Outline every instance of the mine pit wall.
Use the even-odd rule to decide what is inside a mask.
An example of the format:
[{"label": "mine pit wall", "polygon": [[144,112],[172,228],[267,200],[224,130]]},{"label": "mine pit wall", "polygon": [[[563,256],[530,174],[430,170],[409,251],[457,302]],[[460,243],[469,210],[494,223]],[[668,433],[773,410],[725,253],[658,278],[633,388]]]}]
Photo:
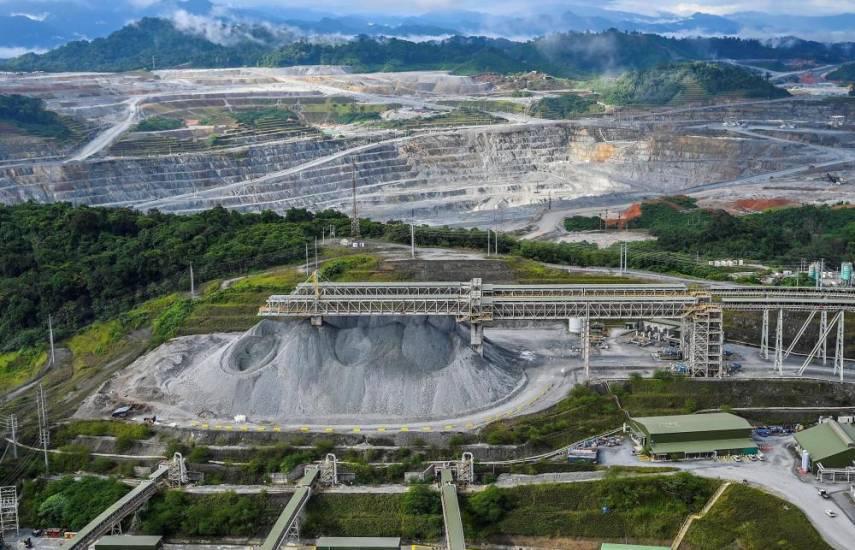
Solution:
[{"label": "mine pit wall", "polygon": [[[633,191],[671,193],[696,185],[776,170],[803,163],[804,147],[755,139],[666,133],[563,124],[559,125],[470,129],[452,133],[418,136],[408,140],[384,143],[285,175],[254,182],[248,180],[293,167],[359,144],[355,141],[336,140],[260,145],[238,151],[143,158],[114,159],[0,170],[0,199],[3,203],[64,201],[93,205],[133,205],[177,212],[209,208],[218,204],[243,211],[284,210],[293,207],[350,210],[352,161],[357,165],[361,212],[376,219],[409,218],[414,211],[417,220],[457,222],[461,211],[495,215],[496,209],[535,208],[552,201]],[[163,199],[154,205],[143,204],[154,199]]]},{"label": "mine pit wall", "polygon": [[237,150],[144,158],[105,159],[54,165],[38,165],[4,169],[0,166],[0,203],[11,204],[33,200],[40,202],[68,202],[91,205],[128,205],[187,193],[202,192],[208,188],[240,182],[290,168],[345,149],[364,144],[363,140],[325,140],[321,141],[304,141],[248,147]]}]

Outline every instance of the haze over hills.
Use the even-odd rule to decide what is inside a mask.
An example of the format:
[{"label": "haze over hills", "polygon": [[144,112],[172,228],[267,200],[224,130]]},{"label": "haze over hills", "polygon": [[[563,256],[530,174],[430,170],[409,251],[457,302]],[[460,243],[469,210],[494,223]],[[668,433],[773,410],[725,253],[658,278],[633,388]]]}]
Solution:
[{"label": "haze over hills", "polygon": [[359,71],[392,71],[441,69],[463,74],[486,72],[509,73],[537,70],[564,77],[584,77],[650,68],[661,64],[685,61],[730,59],[771,61],[779,64],[796,60],[822,65],[852,61],[855,43],[826,44],[795,39],[773,45],[755,39],[721,38],[670,38],[655,34],[621,32],[613,29],[597,33],[569,32],[521,42],[498,38],[456,36],[437,41],[413,41],[396,38],[360,36],[351,40],[307,39],[290,28],[243,24],[196,30],[167,19],[146,18],[130,24],[105,38],[75,41],[43,54],[28,54],[0,63],[0,68],[13,71],[120,71],[182,67],[207,68],[250,66],[283,67],[299,65],[345,65]]},{"label": "haze over hills", "polygon": [[698,12],[684,15],[664,12],[648,15],[578,4],[542,5],[529,12],[505,14],[473,10],[438,10],[415,14],[373,11],[316,10],[297,5],[226,3],[207,0],[127,0],[79,3],[67,0],[47,0],[36,3],[25,0],[0,1],[0,57],[9,57],[28,51],[44,51],[74,40],[104,37],[133,21],[146,17],[169,18],[186,30],[209,34],[211,38],[228,40],[222,29],[236,23],[247,25],[262,24],[266,27],[305,37],[393,36],[419,40],[445,38],[454,35],[472,35],[521,40],[562,32],[597,32],[612,29],[678,36],[738,36],[764,39],[785,36],[825,42],[840,42],[855,39],[855,13],[790,15],[759,12],[741,12],[725,15]]}]

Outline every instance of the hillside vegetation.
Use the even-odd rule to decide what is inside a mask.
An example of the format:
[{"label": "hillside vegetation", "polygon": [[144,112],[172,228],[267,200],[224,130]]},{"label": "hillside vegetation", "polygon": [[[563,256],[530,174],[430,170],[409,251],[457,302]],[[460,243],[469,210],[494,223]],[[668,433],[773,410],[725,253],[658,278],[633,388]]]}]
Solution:
[{"label": "hillside vegetation", "polygon": [[[198,281],[211,280],[257,268],[304,261],[305,245],[321,237],[322,228],[335,225],[339,235],[349,235],[349,219],[341,213],[289,210],[284,217],[273,213],[243,214],[218,208],[187,216],[119,209],[76,207],[65,204],[40,205],[34,203],[0,207],[0,311],[0,353],[22,350],[44,340],[48,313],[52,315],[60,339],[99,319],[106,321],[93,339],[79,342],[84,349],[97,349],[119,331],[116,318],[151,298],[189,289],[189,267],[192,262]],[[831,265],[855,256],[855,209],[807,206],[736,217],[723,211],[698,209],[691,199],[675,198],[642,204],[642,216],[632,223],[648,230],[659,239],[632,245],[629,267],[726,279],[728,273],[693,260],[695,253],[705,257],[738,257],[790,263],[804,257],[824,257]],[[501,234],[498,244],[499,252],[538,261],[583,266],[618,266],[620,253],[617,247],[601,248],[589,243],[557,243],[525,241]],[[416,241],[422,246],[482,249],[487,237],[482,230],[416,227]],[[398,222],[380,223],[362,219],[360,228],[364,236],[409,244],[409,226]],[[185,300],[173,295],[165,308],[168,314],[153,328],[165,337],[172,333],[170,325],[192,313]],[[4,356],[3,364],[27,366],[30,372],[41,362],[29,360],[35,356],[28,351],[23,358]],[[530,282],[544,282],[545,273],[532,273]],[[151,311],[139,310],[135,319],[151,319]]]},{"label": "hillside vegetation", "polygon": [[801,258],[814,258],[823,257],[833,264],[855,257],[855,209],[847,207],[809,206],[775,209],[743,216],[735,216],[723,210],[709,210],[697,208],[694,199],[682,199],[644,202],[641,206],[641,216],[631,222],[629,226],[648,229],[657,239],[657,246],[664,250],[694,254],[699,253],[709,257],[738,257],[797,264]]},{"label": "hillside vegetation", "polygon": [[26,96],[13,94],[14,95],[0,95],[0,123],[7,123],[27,133],[38,136],[53,138],[65,138],[71,136],[71,131],[59,115],[55,112],[46,110],[43,100]]},{"label": "hillside vegetation", "polygon": [[830,80],[846,82],[852,83],[855,82],[855,63],[848,63],[827,74],[827,78]]},{"label": "hillside vegetation", "polygon": [[86,71],[123,71],[154,68],[192,67],[283,66],[319,64],[349,65],[357,70],[388,71],[427,69],[446,69],[461,74],[492,72],[504,74],[536,70],[559,76],[591,76],[619,70],[638,70],[676,61],[724,58],[739,59],[808,59],[825,63],[852,60],[851,54],[844,45],[829,45],[795,39],[775,48],[759,41],[730,38],[669,38],[653,34],[631,33],[610,30],[598,33],[563,33],[524,42],[478,37],[454,37],[441,41],[412,42],[394,38],[370,38],[362,36],[350,41],[334,43],[299,41],[282,46],[275,43],[269,31],[262,27],[248,28],[253,37],[227,46],[213,43],[200,36],[179,31],[169,20],[145,18],[102,38],[91,41],[74,41],[44,54],[27,54],[0,64],[5,70]]},{"label": "hillside vegetation", "polygon": [[599,84],[605,102],[616,105],[647,105],[654,106],[702,101],[714,98],[755,98],[770,99],[790,96],[787,91],[775,86],[753,72],[727,64],[699,62],[671,64],[628,73],[613,81]]},{"label": "hillside vegetation", "polygon": [[66,204],[39,205],[30,203],[14,206],[0,206],[0,312],[0,351],[10,351],[43,341],[48,313],[52,314],[58,337],[62,338],[97,319],[107,319],[128,311],[146,299],[178,289],[189,289],[189,268],[192,263],[200,280],[211,279],[218,275],[243,271],[248,268],[287,263],[304,257],[304,243],[321,234],[321,226],[340,222],[343,233],[349,221],[339,214],[329,212],[316,217],[302,211],[283,217],[270,213],[247,215],[216,208],[191,216],[166,215],[155,212],[144,214],[135,210],[77,207]]},{"label": "hillside vegetation", "polygon": [[783,550],[830,550],[831,548],[823,539],[803,513],[796,506],[777,497],[756,489],[740,485],[731,485],[705,517],[693,523],[686,536],[683,547],[692,550],[718,550],[726,548],[740,548],[750,549],[775,548]]}]

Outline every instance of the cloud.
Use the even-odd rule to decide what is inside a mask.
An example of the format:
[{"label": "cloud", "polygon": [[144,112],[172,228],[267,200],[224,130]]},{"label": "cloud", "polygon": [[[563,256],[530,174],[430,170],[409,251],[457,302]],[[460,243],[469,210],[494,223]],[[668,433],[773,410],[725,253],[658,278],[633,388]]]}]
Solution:
[{"label": "cloud", "polygon": [[222,45],[229,45],[244,41],[248,39],[245,33],[235,32],[236,27],[221,20],[210,16],[192,14],[182,9],[173,11],[169,16],[175,28],[183,32],[200,36],[211,42]]},{"label": "cloud", "polygon": [[[647,0],[612,0],[607,2],[607,8],[649,15],[659,15],[665,12],[683,15],[690,15],[698,12],[716,15],[727,15],[742,12],[763,12],[775,15],[789,14],[794,15],[832,15],[855,11],[855,0],[708,0],[697,2],[691,2],[668,0],[660,0],[654,3]],[[583,4],[597,5],[595,2],[579,2]]]},{"label": "cloud", "polygon": [[0,59],[5,59],[17,57],[23,55],[27,53],[32,53],[41,54],[46,52],[46,49],[37,48],[15,47],[0,47]]},{"label": "cloud", "polygon": [[51,14],[48,12],[44,12],[36,14],[31,13],[19,12],[13,12],[9,15],[14,17],[17,16],[24,17],[33,21],[43,22]]}]

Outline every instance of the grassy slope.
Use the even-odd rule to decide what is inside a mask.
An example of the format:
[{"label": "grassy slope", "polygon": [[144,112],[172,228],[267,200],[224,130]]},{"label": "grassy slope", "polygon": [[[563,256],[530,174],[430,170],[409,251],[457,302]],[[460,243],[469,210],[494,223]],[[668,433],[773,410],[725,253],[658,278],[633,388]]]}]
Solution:
[{"label": "grassy slope", "polygon": [[750,487],[735,485],[729,488],[705,517],[693,523],[684,540],[684,547],[689,550],[764,550],[772,548],[783,550],[819,550],[830,549],[800,510],[782,499]]},{"label": "grassy slope", "polygon": [[[581,387],[575,388],[568,397],[552,407],[538,413],[494,422],[483,428],[480,434],[483,441],[494,444],[529,443],[535,449],[553,449],[619,427],[626,415],[619,409],[614,397],[618,398],[623,409],[632,416],[687,414],[703,409],[743,407],[806,406],[844,406],[852,404],[852,392],[848,387],[829,382],[810,381],[742,380],[706,381],[681,377],[666,377],[666,379],[634,378],[625,383],[615,382],[610,384],[611,396]],[[819,410],[804,413],[772,412],[755,411],[739,413],[757,423],[804,423],[815,420]]]},{"label": "grassy slope", "polygon": [[[499,490],[505,503],[505,510],[498,520],[490,522],[478,521],[470,505],[471,495],[461,495],[460,499],[467,541],[502,540],[516,536],[576,537],[603,540],[630,540],[638,542],[666,542],[674,536],[687,515],[700,509],[715,489],[717,482],[688,475],[609,479],[602,481],[566,484],[527,486]],[[439,515],[407,516],[402,511],[403,495],[383,494],[367,495],[325,494],[314,497],[309,503],[304,528],[307,536],[401,536],[423,540],[436,540],[441,537],[442,521]],[[609,509],[606,514],[601,510],[605,505]]]}]

